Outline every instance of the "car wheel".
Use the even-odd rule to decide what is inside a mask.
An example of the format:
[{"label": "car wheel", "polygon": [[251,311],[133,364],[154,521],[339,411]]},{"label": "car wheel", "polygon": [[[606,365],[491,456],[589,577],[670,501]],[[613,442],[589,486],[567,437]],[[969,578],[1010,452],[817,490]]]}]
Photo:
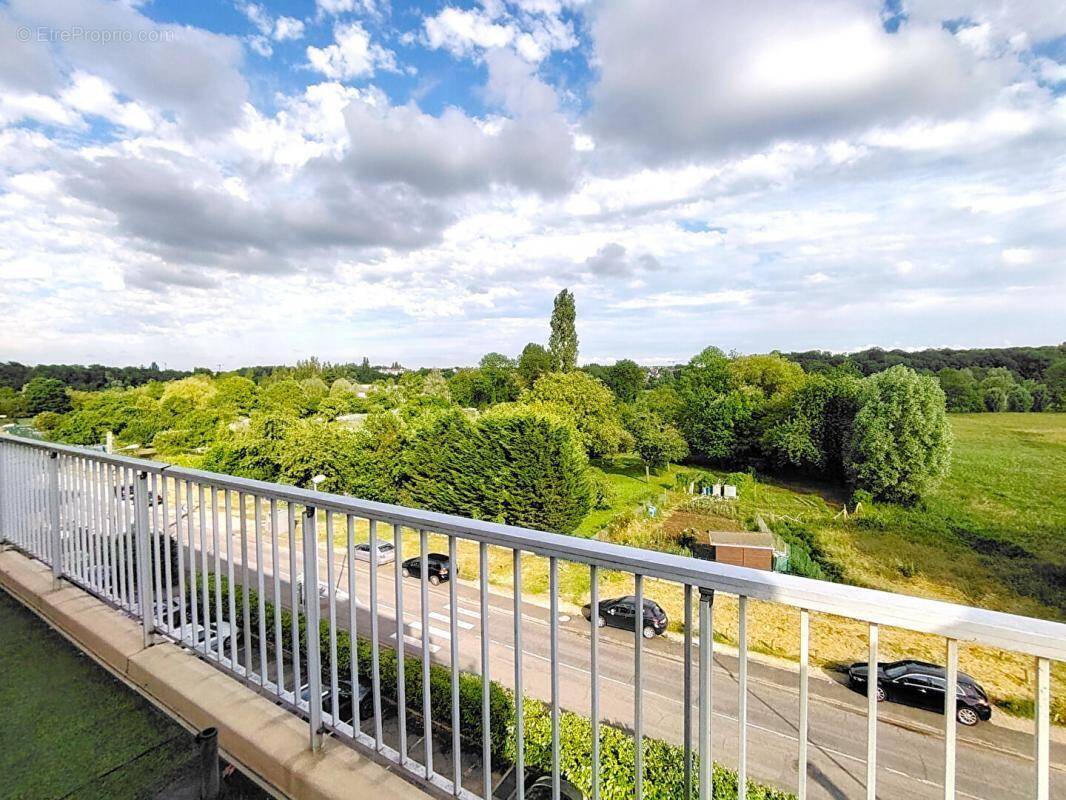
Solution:
[{"label": "car wheel", "polygon": [[602,615],[598,615],[597,625],[600,629],[606,626],[606,618]]},{"label": "car wheel", "polygon": [[402,573],[403,577],[407,578],[411,576],[410,570],[406,567],[402,567]]},{"label": "car wheel", "polygon": [[965,726],[974,726],[978,724],[979,718],[977,714],[973,709],[966,707],[962,707],[957,709],[956,717],[959,723]]},{"label": "car wheel", "polygon": [[440,584],[440,577],[436,575],[429,575],[429,582],[435,586]]},{"label": "car wheel", "polygon": [[643,629],[643,637],[646,639],[652,639],[655,635],[655,631],[653,627],[646,624]]},{"label": "car wheel", "polygon": [[878,685],[876,691],[876,698],[877,702],[884,702],[887,698],[887,693],[883,686]]}]

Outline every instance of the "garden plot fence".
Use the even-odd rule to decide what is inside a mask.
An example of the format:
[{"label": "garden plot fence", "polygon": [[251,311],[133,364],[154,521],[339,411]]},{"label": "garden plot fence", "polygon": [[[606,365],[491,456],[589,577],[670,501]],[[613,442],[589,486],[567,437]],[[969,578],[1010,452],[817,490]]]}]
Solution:
[{"label": "garden plot fence", "polygon": [[[398,764],[419,779],[453,796],[492,798],[492,771],[484,767],[480,786],[462,787],[463,759],[477,757],[486,765],[501,757],[491,739],[493,706],[489,646],[489,548],[513,552],[513,641],[516,654],[523,654],[522,554],[546,558],[551,601],[549,687],[552,797],[560,794],[560,726],[558,581],[560,561],[585,565],[591,576],[591,619],[598,618],[597,576],[611,570],[631,574],[639,609],[647,578],[680,584],[684,594],[684,778],[688,797],[712,797],[712,723],[711,673],[715,592],[739,597],[738,786],[743,797],[748,765],[748,659],[747,602],[752,598],[799,609],[797,795],[804,799],[808,790],[808,667],[810,612],[829,613],[868,624],[868,661],[877,663],[879,625],[943,636],[949,698],[956,692],[959,642],[973,642],[1033,657],[1035,714],[1032,797],[1049,800],[1050,662],[1066,660],[1066,625],[961,606],[730,566],[578,538],[494,524],[15,437],[0,437],[0,538],[51,567],[55,580],[70,581],[142,622],[146,646],[155,635],[174,640],[308,720],[311,748],[319,748],[324,732]],[[466,725],[460,700],[459,614],[450,614],[450,651],[437,655],[431,640],[427,580],[419,583],[421,620],[413,637],[404,623],[402,567],[405,530],[418,532],[421,575],[429,575],[427,535],[444,537],[454,566],[458,541],[471,541],[479,555],[480,627],[480,725]],[[386,687],[382,667],[388,650],[413,645],[421,654],[422,687],[431,685],[431,662],[440,661],[448,671],[451,720],[439,720],[426,690],[413,716],[444,725],[421,725],[424,744],[418,757],[409,755],[405,659],[393,657]],[[633,648],[633,794],[640,799],[645,792],[643,619],[637,614]],[[592,624],[589,643],[592,740],[591,797],[600,797],[600,638]],[[878,785],[876,693],[867,692],[866,792],[873,799]],[[955,797],[956,717],[944,715],[943,785],[945,798]],[[365,576],[352,569],[358,530],[368,532],[371,554],[385,541],[395,546],[395,559],[383,564],[371,556]],[[524,794],[524,704],[515,702],[511,718],[519,798]],[[383,735],[382,712],[385,701],[398,708],[396,746]],[[435,763],[434,736],[451,736],[450,764]],[[370,643],[338,658],[338,641],[347,635]],[[512,678],[519,697],[524,695],[523,658],[515,658]],[[382,599],[379,582],[388,576],[396,594]],[[457,581],[447,585],[451,608],[457,608]],[[473,730],[480,736],[480,749],[460,740]],[[369,597],[365,608],[358,601],[358,589]]]}]

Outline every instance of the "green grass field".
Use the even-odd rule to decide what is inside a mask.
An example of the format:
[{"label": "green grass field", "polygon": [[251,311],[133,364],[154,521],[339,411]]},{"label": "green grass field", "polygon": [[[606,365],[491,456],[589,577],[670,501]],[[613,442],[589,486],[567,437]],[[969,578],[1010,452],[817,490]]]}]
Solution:
[{"label": "green grass field", "polygon": [[70,797],[146,798],[164,785],[169,777],[195,762],[197,754],[186,732],[85,657],[5,593],[0,591],[0,695],[3,712],[0,728],[0,796],[30,800]]}]

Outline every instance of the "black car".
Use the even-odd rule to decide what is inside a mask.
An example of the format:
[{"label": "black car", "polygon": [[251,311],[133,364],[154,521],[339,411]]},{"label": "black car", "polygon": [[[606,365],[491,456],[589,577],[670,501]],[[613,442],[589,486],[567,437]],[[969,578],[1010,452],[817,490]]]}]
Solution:
[{"label": "black car", "polygon": [[[427,558],[428,579],[430,583],[436,585],[453,577],[458,577],[458,567],[453,567],[448,556],[440,553],[428,553]],[[402,563],[402,573],[404,577],[421,577],[421,557],[417,556],[406,560]]]},{"label": "black car", "polygon": [[[942,666],[915,660],[903,660],[892,662],[879,662],[877,666],[877,702],[888,700],[917,706],[944,713],[947,685],[946,670]],[[957,678],[956,719],[961,725],[972,726],[991,718],[991,705],[983,688],[970,676],[959,671]],[[869,670],[867,661],[853,664],[848,670],[849,686],[866,694]]]},{"label": "black car", "polygon": [[[552,780],[551,775],[547,775],[534,769],[527,769],[524,774],[524,795],[527,800],[552,800]],[[515,800],[518,796],[515,768],[511,767],[503,776],[493,792],[494,800]],[[560,778],[560,800],[585,800],[585,795],[575,786],[564,778]]]},{"label": "black car", "polygon": [[[619,598],[603,600],[599,602],[599,616],[597,621],[598,627],[610,626],[634,631],[636,599],[633,595]],[[646,598],[643,602],[643,637],[649,639],[664,633],[667,627],[668,619],[666,614],[659,604]],[[591,621],[591,604],[586,604],[582,610],[584,618]]]},{"label": "black car", "polygon": [[[338,704],[339,714],[338,721],[352,722],[352,685],[349,679],[338,679]],[[374,715],[373,698],[371,688],[367,685],[359,684],[359,707],[360,719],[371,719]],[[323,676],[322,683],[322,712],[332,716],[332,694],[329,674]],[[300,697],[305,702],[309,702],[310,696],[310,685],[304,684],[300,691]]]}]

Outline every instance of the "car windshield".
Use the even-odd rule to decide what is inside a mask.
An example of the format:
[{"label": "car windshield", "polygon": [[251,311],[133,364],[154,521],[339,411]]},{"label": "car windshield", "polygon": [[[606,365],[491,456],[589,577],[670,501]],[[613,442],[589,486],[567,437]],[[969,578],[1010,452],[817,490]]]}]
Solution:
[{"label": "car windshield", "polygon": [[886,666],[885,671],[886,676],[890,678],[894,678],[904,675],[910,665],[905,662]]}]

